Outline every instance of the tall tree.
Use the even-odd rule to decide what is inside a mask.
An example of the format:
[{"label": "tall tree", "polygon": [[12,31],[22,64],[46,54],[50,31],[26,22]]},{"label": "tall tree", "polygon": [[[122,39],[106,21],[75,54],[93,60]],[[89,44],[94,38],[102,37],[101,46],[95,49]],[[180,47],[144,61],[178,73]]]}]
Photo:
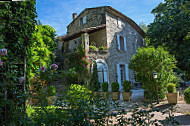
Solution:
[{"label": "tall tree", "polygon": [[170,53],[170,54],[175,55],[176,58],[178,62],[177,66],[181,69],[185,71],[190,75],[190,56],[189,58],[190,52],[190,41],[189,37],[190,27],[190,4],[189,0],[165,0],[165,2],[164,3],[160,3],[157,7],[152,10],[152,14],[156,15],[155,16],[154,22],[152,23],[148,26],[149,28],[147,34],[150,40],[150,45],[159,46],[157,45],[162,45],[167,47]]},{"label": "tall tree", "polygon": [[[159,95],[160,98],[164,98],[166,91],[166,84],[171,83],[177,83],[178,79],[176,75],[173,72],[173,68],[175,68],[176,61],[174,57],[174,56],[171,55],[161,47],[156,48],[152,47],[147,47],[145,48],[140,48],[137,50],[137,54],[134,55],[130,61],[129,66],[130,69],[134,70],[136,74],[136,78],[139,82],[143,83],[143,86],[146,92],[152,93],[155,95],[149,95],[152,96],[156,96],[156,87],[158,87]],[[158,78],[155,80],[154,81],[153,74],[155,71],[158,75]]]},{"label": "tall tree", "polygon": [[28,58],[29,60],[28,62],[30,70],[29,75],[30,77],[28,78],[32,78],[37,70],[42,66],[46,67],[46,68],[50,66],[53,62],[55,57],[55,50],[57,46],[56,45],[55,38],[56,34],[55,33],[55,29],[48,25],[44,25],[38,24],[40,25],[36,25],[35,30],[32,37],[33,37],[33,42],[29,50],[30,54],[29,52]]},{"label": "tall tree", "polygon": [[[27,66],[27,57],[28,51],[32,43],[32,34],[34,30],[36,23],[36,10],[35,6],[36,2],[35,0],[29,0],[31,1],[9,2],[0,2],[1,9],[0,14],[0,20],[1,18],[0,26],[1,30],[0,31],[1,37],[0,35],[1,47],[2,47],[7,49],[7,56],[4,60],[6,65],[3,66],[4,78],[3,82],[0,82],[1,86],[3,85],[5,93],[5,101],[1,102],[1,107],[5,108],[5,113],[4,113],[2,118],[1,118],[4,122],[3,121],[2,125],[13,125],[9,122],[14,122],[16,126],[24,123],[20,122],[24,119],[25,116],[21,115],[22,111],[23,113],[25,109],[25,99],[24,94],[22,89],[20,96],[19,94],[20,100],[21,101],[14,100],[16,99],[12,96],[15,96],[15,92],[19,93],[19,91],[14,90],[16,89],[14,83],[17,82],[18,84],[18,72],[24,72],[20,74],[23,76],[23,74],[26,81]],[[16,66],[13,64],[20,64],[24,66],[19,70],[13,70]],[[24,82],[23,87],[24,91],[26,88],[26,82],[25,80]],[[1,94],[3,94],[2,91]],[[22,104],[19,103],[24,103]],[[3,110],[2,108],[0,109]]]}]

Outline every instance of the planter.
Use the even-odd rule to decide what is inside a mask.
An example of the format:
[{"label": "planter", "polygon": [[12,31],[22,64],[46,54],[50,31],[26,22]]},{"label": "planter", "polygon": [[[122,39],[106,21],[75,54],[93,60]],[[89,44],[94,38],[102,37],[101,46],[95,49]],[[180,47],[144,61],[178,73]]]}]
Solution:
[{"label": "planter", "polygon": [[124,101],[128,101],[131,100],[132,92],[131,91],[129,92],[122,92],[123,99]]},{"label": "planter", "polygon": [[179,96],[179,92],[175,92],[177,93],[168,93],[166,94],[167,98],[169,104],[177,104]]},{"label": "planter", "polygon": [[104,99],[108,99],[108,95],[109,97],[108,92],[99,92],[101,97]]},{"label": "planter", "polygon": [[120,92],[113,92],[111,93],[112,99],[113,100],[119,100],[120,98]]}]

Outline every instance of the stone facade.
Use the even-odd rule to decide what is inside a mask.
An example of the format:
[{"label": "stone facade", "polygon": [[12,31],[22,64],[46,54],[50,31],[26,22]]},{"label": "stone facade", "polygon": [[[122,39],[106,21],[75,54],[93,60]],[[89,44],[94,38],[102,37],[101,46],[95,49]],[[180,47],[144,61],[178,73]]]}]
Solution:
[{"label": "stone facade", "polygon": [[[86,28],[100,26],[98,25],[105,24],[106,22],[105,17],[106,7],[101,7],[97,8],[88,8],[83,11],[83,12],[79,14],[77,18],[70,23],[67,28],[67,34],[72,34],[76,32],[81,30],[82,29]],[[80,26],[79,23],[80,23],[80,19],[84,17],[85,15],[87,20],[87,21],[88,22]]]},{"label": "stone facade", "polygon": [[[85,9],[67,28],[69,37],[63,37],[64,45],[64,51],[63,55],[66,55],[67,52],[71,51],[79,45],[80,45],[83,37],[84,37],[85,45],[87,51],[87,55],[90,61],[95,61],[95,60],[99,63],[98,67],[102,69],[104,72],[99,71],[99,75],[103,74],[102,75],[103,81],[109,81],[109,91],[111,91],[111,83],[115,81],[120,82],[120,89],[122,92],[122,85],[123,79],[132,81],[134,84],[134,72],[128,68],[129,61],[136,52],[137,47],[143,46],[145,34],[132,20],[121,13],[110,7],[106,6],[105,7],[101,7]],[[94,44],[98,47],[105,46],[108,50],[101,52],[103,51],[93,52],[89,51],[89,46]],[[87,17],[87,22],[80,26],[79,23],[80,19],[85,16]],[[105,23],[105,27],[101,27],[101,29],[95,28]],[[82,32],[84,28],[87,28],[85,32]],[[66,61],[66,59],[68,58],[64,57]],[[78,31],[82,30],[81,32]]]}]

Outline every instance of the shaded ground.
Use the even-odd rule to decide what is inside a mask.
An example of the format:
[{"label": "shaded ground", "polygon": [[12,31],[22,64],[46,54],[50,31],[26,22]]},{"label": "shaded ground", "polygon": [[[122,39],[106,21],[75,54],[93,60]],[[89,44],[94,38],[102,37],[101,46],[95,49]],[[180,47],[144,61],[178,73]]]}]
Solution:
[{"label": "shaded ground", "polygon": [[[172,113],[174,116],[174,120],[176,120],[181,125],[188,125],[190,126],[190,105],[186,104],[184,100],[182,94],[179,99],[179,100],[178,104],[174,105],[173,106]],[[132,90],[133,94],[132,97],[132,101],[124,101],[120,100],[119,102],[122,107],[125,108],[126,111],[128,111],[128,114],[124,116],[126,117],[131,117],[132,112],[129,112],[135,105],[137,103],[141,105],[143,104],[142,100],[144,96],[144,90],[142,89],[138,89],[136,90]],[[166,120],[166,119],[169,115],[169,110],[171,110],[171,106],[173,105],[168,104],[167,99],[164,100],[160,102],[161,103],[155,105],[155,108],[159,108],[159,111],[166,111],[165,115],[160,112],[152,112],[156,115],[153,118],[153,120],[156,119],[160,121]],[[166,123],[165,125],[170,125]]]}]

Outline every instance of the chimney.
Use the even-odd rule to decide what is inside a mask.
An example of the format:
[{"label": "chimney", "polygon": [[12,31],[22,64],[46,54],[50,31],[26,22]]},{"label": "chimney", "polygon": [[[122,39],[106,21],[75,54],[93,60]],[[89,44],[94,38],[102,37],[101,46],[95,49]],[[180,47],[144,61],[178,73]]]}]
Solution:
[{"label": "chimney", "polygon": [[73,20],[75,20],[77,17],[77,13],[73,13],[72,16],[73,16]]}]

